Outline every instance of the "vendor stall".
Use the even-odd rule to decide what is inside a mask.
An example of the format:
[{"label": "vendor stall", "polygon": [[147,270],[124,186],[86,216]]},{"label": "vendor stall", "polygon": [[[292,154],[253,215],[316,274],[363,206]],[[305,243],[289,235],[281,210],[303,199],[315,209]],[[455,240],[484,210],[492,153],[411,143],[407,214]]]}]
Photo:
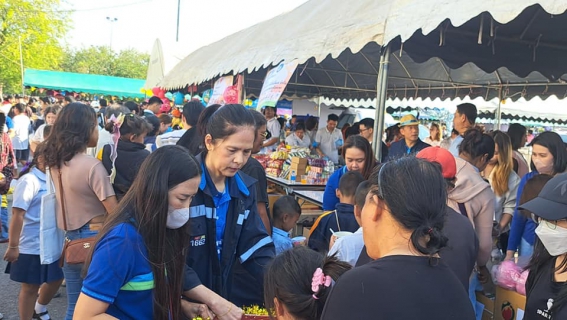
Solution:
[{"label": "vendor stall", "polygon": [[[293,194],[297,200],[301,200],[305,202],[306,201],[314,204],[320,207],[322,207],[323,201],[323,197],[324,191],[302,190],[294,190]],[[302,204],[301,202],[300,205]]]}]

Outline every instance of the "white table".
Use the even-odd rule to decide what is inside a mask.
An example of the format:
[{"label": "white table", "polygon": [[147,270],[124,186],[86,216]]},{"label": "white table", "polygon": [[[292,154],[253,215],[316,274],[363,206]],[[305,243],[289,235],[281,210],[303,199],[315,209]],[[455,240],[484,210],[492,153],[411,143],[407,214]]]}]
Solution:
[{"label": "white table", "polygon": [[281,178],[274,177],[266,175],[268,181],[280,186],[283,187],[288,195],[292,195],[296,191],[324,191],[326,184],[304,184],[300,182],[293,181]]},{"label": "white table", "polygon": [[296,190],[293,194],[296,198],[297,199],[302,199],[302,200],[310,202],[318,206],[322,207],[323,203],[323,199],[324,191],[301,190],[300,190]]}]

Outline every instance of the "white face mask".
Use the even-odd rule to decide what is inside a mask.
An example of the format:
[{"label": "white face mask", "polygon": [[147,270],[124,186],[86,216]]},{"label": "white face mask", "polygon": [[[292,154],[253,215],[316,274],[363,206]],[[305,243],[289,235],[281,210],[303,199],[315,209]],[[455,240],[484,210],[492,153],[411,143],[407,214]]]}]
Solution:
[{"label": "white face mask", "polygon": [[190,211],[189,208],[175,209],[170,206],[168,210],[168,214],[167,218],[166,227],[170,229],[177,229],[181,227],[187,223],[189,219],[190,215]]},{"label": "white face mask", "polygon": [[539,174],[551,174],[553,171],[553,160],[551,159],[545,161],[538,159],[534,159],[533,162]]},{"label": "white face mask", "polygon": [[547,250],[551,256],[558,256],[567,253],[567,229],[557,226],[556,225],[555,229],[550,228],[551,223],[546,222],[542,221],[538,226],[535,231],[536,234]]}]

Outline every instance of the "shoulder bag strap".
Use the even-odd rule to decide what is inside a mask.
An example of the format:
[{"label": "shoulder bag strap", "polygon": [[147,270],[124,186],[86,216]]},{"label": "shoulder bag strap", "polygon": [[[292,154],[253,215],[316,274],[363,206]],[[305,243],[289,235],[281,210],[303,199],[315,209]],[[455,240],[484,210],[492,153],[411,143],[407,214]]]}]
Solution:
[{"label": "shoulder bag strap", "polygon": [[65,206],[65,200],[62,182],[62,171],[60,167],[59,170],[59,184],[61,200],[61,206],[63,222],[64,228],[66,232],[68,229],[67,224],[67,220]]}]

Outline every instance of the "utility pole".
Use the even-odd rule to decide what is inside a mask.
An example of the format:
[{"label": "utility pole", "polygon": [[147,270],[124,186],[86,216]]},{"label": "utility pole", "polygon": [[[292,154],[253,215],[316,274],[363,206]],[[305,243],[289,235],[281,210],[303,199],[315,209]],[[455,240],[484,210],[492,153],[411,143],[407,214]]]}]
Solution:
[{"label": "utility pole", "polygon": [[107,16],[106,19],[106,20],[110,22],[110,43],[109,48],[110,46],[110,51],[112,51],[112,47],[113,33],[113,28],[114,22],[116,22],[119,20],[116,18],[111,18]]},{"label": "utility pole", "polygon": [[176,37],[176,42],[178,42],[179,38],[179,32],[180,16],[180,4],[181,0],[178,0],[178,5],[177,16],[177,20]]}]

